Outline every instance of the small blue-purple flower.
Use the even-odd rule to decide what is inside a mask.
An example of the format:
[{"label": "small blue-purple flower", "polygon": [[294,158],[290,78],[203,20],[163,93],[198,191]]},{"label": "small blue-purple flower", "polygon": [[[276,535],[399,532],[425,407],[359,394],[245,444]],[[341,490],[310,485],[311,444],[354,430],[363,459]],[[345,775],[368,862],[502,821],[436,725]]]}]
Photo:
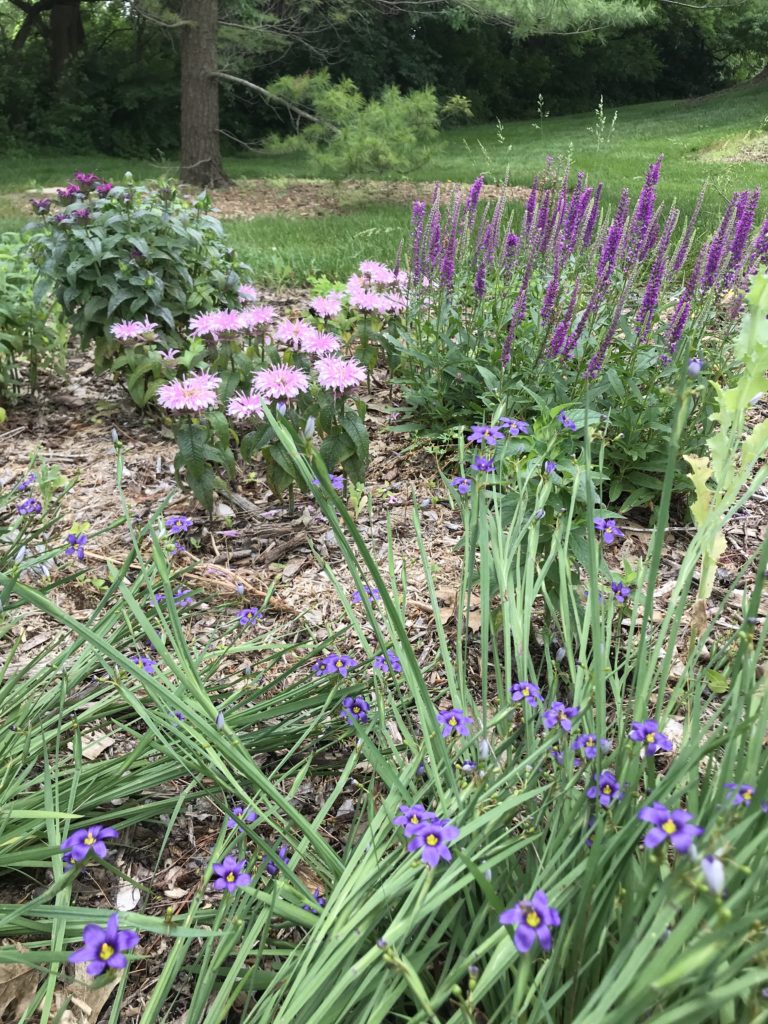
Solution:
[{"label": "small blue-purple flower", "polygon": [[597,533],[602,535],[602,540],[608,545],[612,544],[616,539],[625,537],[624,533],[618,528],[614,519],[607,519],[603,517],[596,517],[592,520]]},{"label": "small blue-purple flower", "polygon": [[396,674],[402,671],[402,664],[392,648],[389,648],[386,653],[377,655],[373,660],[372,665],[377,671],[386,672],[390,671]]},{"label": "small blue-purple flower", "polygon": [[239,887],[243,887],[249,885],[251,881],[251,875],[244,871],[246,859],[238,860],[233,856],[228,854],[220,863],[211,865],[213,872],[216,877],[213,884],[216,890],[228,890],[231,894]]},{"label": "small blue-purple flower", "polygon": [[127,964],[125,952],[134,948],[140,942],[140,937],[135,931],[119,928],[117,914],[112,914],[109,919],[105,928],[92,924],[85,925],[83,932],[83,946],[68,956],[69,963],[87,963],[86,971],[91,977],[100,975],[107,969],[123,969]]},{"label": "small blue-purple flower", "polygon": [[369,703],[362,696],[347,696],[342,701],[342,709],[339,716],[352,726],[355,722],[362,723],[367,723],[370,707]]},{"label": "small blue-purple flower", "polygon": [[594,734],[590,733],[581,735],[575,738],[571,745],[572,750],[582,752],[586,760],[592,760],[596,758],[599,750],[605,751],[610,750],[610,741],[603,739],[598,740],[598,737]]},{"label": "small blue-purple flower", "polygon": [[36,473],[32,472],[16,485],[16,490],[22,492],[27,490],[37,481]]},{"label": "small blue-purple flower", "polygon": [[180,515],[173,515],[165,518],[165,529],[169,535],[175,535],[187,532],[193,526],[193,520],[188,517]]},{"label": "small blue-purple flower", "polygon": [[249,607],[241,610],[238,614],[238,621],[241,626],[249,626],[253,624],[264,617],[258,607]]},{"label": "small blue-purple flower", "polygon": [[468,493],[472,487],[472,479],[462,476],[455,476],[450,482],[450,486],[454,487],[457,491],[459,493],[463,495]]},{"label": "small blue-purple flower", "polygon": [[403,827],[405,836],[409,838],[415,833],[418,828],[426,822],[434,821],[437,817],[435,813],[426,809],[421,803],[413,805],[400,805],[400,814],[393,819],[393,824]]},{"label": "small blue-purple flower", "polygon": [[473,718],[465,714],[462,709],[454,708],[450,708],[443,711],[439,711],[437,714],[438,723],[442,726],[442,734],[443,738],[450,737],[455,730],[456,735],[469,736],[469,725],[473,723]]},{"label": "small blue-purple flower", "polygon": [[355,590],[352,594],[351,599],[351,603],[356,604],[364,601],[373,602],[380,598],[380,593],[378,588],[365,585],[363,586],[362,595],[359,590]]},{"label": "small blue-purple flower", "polygon": [[[266,871],[271,877],[275,877],[278,873],[280,869],[280,865],[271,860],[265,855],[262,859],[262,863],[266,862]],[[279,861],[286,865],[289,863],[289,857],[287,851],[287,845],[283,844],[279,849],[277,855]]]},{"label": "small blue-purple flower", "polygon": [[226,829],[238,828],[239,832],[243,832],[241,824],[252,824],[258,819],[258,815],[253,809],[240,806],[236,806],[230,811],[226,821]]},{"label": "small blue-purple flower", "polygon": [[688,852],[695,838],[704,831],[701,827],[691,824],[692,816],[689,812],[681,809],[672,810],[659,802],[654,802],[652,806],[643,808],[638,813],[638,819],[650,823],[652,827],[644,838],[645,848],[652,849],[667,841],[677,850],[682,853]]},{"label": "small blue-purple flower", "polygon": [[82,862],[91,852],[101,859],[106,858],[108,851],[105,840],[119,837],[119,832],[111,827],[95,825],[86,828],[82,828],[75,831],[62,842],[60,848],[64,854],[65,865],[70,866],[74,863]]},{"label": "small blue-purple flower", "polygon": [[74,555],[79,561],[83,561],[85,557],[85,546],[88,540],[87,535],[71,533],[67,535],[68,546],[65,551],[65,555]]},{"label": "small blue-purple flower", "polygon": [[319,888],[315,888],[312,895],[315,905],[303,904],[302,909],[311,913],[316,914],[318,913],[318,908],[324,907],[326,903],[326,899],[320,894]]},{"label": "small blue-purple flower", "polygon": [[[194,598],[190,597],[192,591],[188,588],[181,588],[173,594],[174,605],[178,608],[189,606],[194,603]],[[166,600],[166,596],[164,592],[159,592],[154,595],[154,604],[160,604]]]},{"label": "small blue-purple flower", "polygon": [[631,594],[631,588],[620,582],[613,582],[609,585],[611,590],[616,599],[617,603],[623,604]]},{"label": "small blue-purple flower", "polygon": [[730,792],[728,802],[733,806],[749,806],[754,795],[754,787],[748,784],[728,783],[723,787]]},{"label": "small blue-purple flower", "polygon": [[528,953],[537,941],[545,952],[551,951],[552,941],[551,929],[561,925],[559,912],[549,905],[548,898],[545,892],[539,888],[530,901],[520,901],[512,908],[504,911],[499,917],[499,922],[503,925],[509,925],[515,928],[513,939],[515,946],[521,954]]},{"label": "small blue-purple flower", "polygon": [[557,469],[557,465],[554,461],[550,460],[546,460],[544,463],[544,469],[546,473],[550,475],[554,473]]},{"label": "small blue-purple flower", "polygon": [[600,773],[599,777],[593,776],[596,783],[587,790],[587,797],[592,800],[597,799],[602,807],[610,807],[613,802],[621,800],[624,795],[622,788],[615,776],[611,771],[604,770]]},{"label": "small blue-purple flower", "polygon": [[492,473],[495,469],[495,465],[493,459],[488,459],[482,456],[476,455],[471,468],[479,472]]},{"label": "small blue-purple flower", "polygon": [[673,748],[672,742],[660,729],[658,721],[654,719],[642,721],[632,722],[628,733],[629,738],[644,745],[646,756],[653,756],[659,751],[671,752]]},{"label": "small blue-purple flower", "polygon": [[694,356],[689,360],[687,372],[689,376],[696,377],[700,375],[703,367],[703,361],[698,357]]},{"label": "small blue-purple flower", "polygon": [[500,422],[507,430],[510,436],[518,436],[521,434],[530,435],[530,425],[526,421],[505,417],[501,417]]},{"label": "small blue-purple flower", "polygon": [[551,729],[558,725],[566,732],[570,732],[572,728],[572,721],[580,713],[580,708],[575,706],[567,706],[562,702],[558,701],[554,701],[550,707],[543,713],[543,723],[546,729]]},{"label": "small blue-purple flower", "polygon": [[467,442],[478,444],[486,443],[492,446],[504,438],[504,433],[500,428],[494,425],[481,425],[473,426],[467,438]]},{"label": "small blue-purple flower", "polygon": [[435,868],[441,859],[451,861],[453,857],[447,844],[460,837],[460,830],[455,826],[451,824],[449,819],[434,819],[420,825],[413,833],[407,848],[410,853],[420,852],[422,861],[431,868]]},{"label": "small blue-purple flower", "polygon": [[128,659],[144,670],[148,675],[152,675],[155,673],[157,666],[157,662],[147,657],[139,655],[135,655]]},{"label": "small blue-purple flower", "polygon": [[568,417],[563,409],[557,416],[558,421],[564,429],[574,432],[578,429],[575,421]]},{"label": "small blue-purple flower", "polygon": [[16,508],[18,514],[22,516],[40,514],[42,511],[42,504],[38,499],[30,497],[21,501]]},{"label": "small blue-purple flower", "polygon": [[315,666],[315,674],[319,676],[325,676],[339,674],[342,678],[346,678],[351,668],[356,667],[358,663],[356,659],[339,653],[331,653],[318,660]]},{"label": "small blue-purple flower", "polygon": [[540,689],[537,684],[525,680],[513,683],[510,689],[512,699],[516,701],[523,700],[531,706],[535,707],[541,699]]}]

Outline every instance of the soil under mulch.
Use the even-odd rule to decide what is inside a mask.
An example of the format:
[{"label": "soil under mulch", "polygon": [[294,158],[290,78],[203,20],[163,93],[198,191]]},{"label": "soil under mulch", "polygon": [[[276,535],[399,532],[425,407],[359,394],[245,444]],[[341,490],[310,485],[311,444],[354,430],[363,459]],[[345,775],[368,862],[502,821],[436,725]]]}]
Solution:
[{"label": "soil under mulch", "polygon": [[[376,204],[409,204],[415,200],[431,200],[434,183],[407,181],[348,180],[341,182],[319,179],[286,179],[239,179],[227,188],[209,190],[215,214],[223,219],[248,219],[259,216],[319,217],[324,215],[349,213],[355,209]],[[10,207],[28,212],[31,198],[56,195],[56,187],[8,194],[3,197]],[[497,198],[503,194],[509,200],[526,201],[530,190],[524,187],[487,184],[483,191],[484,198]],[[440,187],[443,201],[450,201],[456,189],[466,190],[466,183],[443,182]],[[182,186],[194,194],[193,186]]]}]

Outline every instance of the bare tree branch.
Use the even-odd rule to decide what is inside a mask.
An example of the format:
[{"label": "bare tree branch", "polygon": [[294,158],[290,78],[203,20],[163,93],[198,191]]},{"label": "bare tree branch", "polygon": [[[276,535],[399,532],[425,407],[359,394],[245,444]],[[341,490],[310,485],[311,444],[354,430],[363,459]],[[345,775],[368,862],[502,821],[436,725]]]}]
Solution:
[{"label": "bare tree branch", "polygon": [[318,117],[305,109],[274,93],[245,79],[220,71],[211,72],[213,77],[232,82],[255,92],[269,103],[276,103],[285,107],[302,118],[330,129],[335,133],[339,133],[339,128],[335,125]]}]

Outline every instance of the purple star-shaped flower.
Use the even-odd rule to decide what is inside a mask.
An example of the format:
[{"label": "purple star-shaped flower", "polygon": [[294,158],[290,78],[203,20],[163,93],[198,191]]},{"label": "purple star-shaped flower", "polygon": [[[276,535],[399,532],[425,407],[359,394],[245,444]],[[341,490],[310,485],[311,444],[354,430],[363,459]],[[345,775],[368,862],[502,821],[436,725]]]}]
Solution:
[{"label": "purple star-shaped flower", "polygon": [[596,734],[584,734],[575,738],[570,747],[575,751],[581,751],[587,760],[592,760],[596,758],[598,753],[598,748],[604,751],[609,750],[611,745],[609,741],[605,739],[598,740]]},{"label": "purple star-shaped flower", "polygon": [[363,698],[359,696],[347,696],[342,701],[342,710],[339,716],[351,725],[355,722],[364,723],[368,722],[368,713],[370,706],[368,702]]},{"label": "purple star-shaped flower", "polygon": [[319,676],[324,676],[338,674],[343,678],[347,677],[349,670],[357,666],[358,662],[354,658],[338,653],[332,653],[325,656],[318,661],[315,666],[315,674]]},{"label": "purple star-shaped flower", "polygon": [[304,910],[314,914],[318,913],[318,908],[324,907],[326,903],[326,899],[320,894],[319,888],[315,888],[312,898],[317,906],[312,906],[308,904],[304,904],[302,908]]},{"label": "purple star-shaped flower", "polygon": [[636,742],[644,744],[646,756],[652,756],[659,751],[672,751],[673,747],[671,741],[660,729],[656,719],[630,723],[629,738]]},{"label": "purple star-shaped flower", "polygon": [[[275,877],[278,873],[280,869],[280,865],[271,860],[265,855],[262,859],[262,863],[266,863],[266,871],[271,877]],[[286,865],[289,863],[289,857],[287,851],[287,845],[282,844],[279,849],[277,854],[279,861]]]},{"label": "purple star-shaped flower", "polygon": [[506,417],[502,417],[500,421],[507,430],[510,436],[518,436],[521,434],[530,435],[530,425],[525,421]]},{"label": "purple star-shaped flower", "polygon": [[100,975],[107,969],[122,969],[128,964],[124,953],[137,945],[140,940],[138,933],[128,929],[120,929],[118,925],[118,914],[113,914],[109,918],[105,929],[93,924],[85,925],[83,932],[83,946],[68,956],[69,963],[87,963],[86,972],[92,976]]},{"label": "purple star-shaped flower", "polygon": [[456,476],[450,481],[450,485],[456,489],[458,493],[463,495],[468,493],[472,487],[472,479],[462,476]]},{"label": "purple star-shaped flower", "polygon": [[37,498],[29,497],[20,502],[17,506],[17,513],[22,516],[36,514],[40,514],[42,511],[42,504]]},{"label": "purple star-shaped flower", "polygon": [[447,844],[460,836],[460,830],[447,819],[434,819],[419,826],[413,833],[407,848],[410,853],[420,851],[422,861],[430,867],[435,868],[441,859],[448,861],[452,860],[452,855]]},{"label": "purple star-shaped flower", "polygon": [[221,863],[211,865],[216,877],[213,884],[216,890],[227,889],[230,893],[234,892],[237,888],[249,885],[251,881],[251,875],[244,871],[247,859],[237,860],[233,855],[227,855]]},{"label": "purple star-shaped flower", "polygon": [[380,598],[380,593],[378,588],[365,585],[363,586],[362,595],[359,590],[355,590],[352,594],[351,599],[351,603],[356,604],[364,601],[373,602]]},{"label": "purple star-shaped flower", "polygon": [[458,735],[469,736],[469,725],[473,723],[474,719],[465,714],[462,709],[454,708],[450,708],[443,711],[439,711],[437,714],[438,723],[442,726],[442,735],[445,739],[450,736],[454,730]]},{"label": "purple star-shaped flower", "polygon": [[563,410],[559,413],[557,418],[559,423],[567,430],[574,432],[578,429],[576,424]]},{"label": "purple star-shaped flower", "polygon": [[527,953],[538,940],[542,950],[551,951],[552,941],[551,929],[561,925],[559,912],[549,905],[548,898],[545,892],[539,888],[530,901],[520,901],[512,908],[504,911],[499,917],[499,922],[504,925],[512,925],[515,929],[513,940],[518,951],[523,954]]},{"label": "purple star-shaped flower", "polygon": [[248,626],[263,618],[263,615],[258,607],[250,607],[241,610],[238,615],[238,621],[241,626]]},{"label": "purple star-shaped flower", "polygon": [[173,515],[165,518],[165,528],[168,534],[173,535],[184,533],[188,531],[193,526],[193,520],[188,517],[180,515]]},{"label": "purple star-shaped flower", "polygon": [[689,812],[681,809],[672,810],[659,802],[654,802],[652,806],[643,808],[638,813],[638,819],[649,823],[653,826],[646,835],[644,839],[645,848],[652,849],[667,841],[677,850],[682,853],[686,853],[697,836],[701,835],[704,831],[701,827],[691,824],[692,816]]},{"label": "purple star-shaped flower", "polygon": [[495,469],[495,465],[493,459],[488,459],[478,455],[476,455],[471,468],[479,472],[493,473]]},{"label": "purple star-shaped flower", "polygon": [[154,675],[158,663],[145,656],[135,655],[130,658],[130,660],[145,671],[149,675]]},{"label": "purple star-shaped flower", "polygon": [[580,713],[580,707],[568,706],[559,701],[554,701],[550,707],[543,713],[543,721],[545,728],[550,729],[559,724],[564,731],[570,732],[572,727],[572,720]]},{"label": "purple star-shaped flower", "polygon": [[418,828],[426,822],[434,821],[437,817],[435,813],[426,809],[421,803],[413,805],[400,805],[400,814],[393,819],[393,824],[403,826],[405,837],[410,837],[414,835]]},{"label": "purple star-shaped flower", "polygon": [[78,829],[62,842],[60,848],[64,853],[65,863],[69,865],[75,862],[83,861],[91,851],[100,858],[106,858],[108,851],[104,840],[118,838],[120,833],[112,827],[94,825],[86,828]]},{"label": "purple star-shaped flower", "polygon": [[238,828],[240,832],[244,831],[241,826],[242,823],[251,824],[257,820],[258,816],[256,812],[250,808],[244,808],[240,806],[232,808],[226,821],[226,829]]},{"label": "purple star-shaped flower", "polygon": [[66,555],[75,555],[79,561],[83,561],[85,557],[85,546],[87,542],[87,535],[71,533],[67,535],[68,546],[65,552]]},{"label": "purple star-shaped flower", "polygon": [[467,443],[481,444],[485,442],[492,446],[504,438],[504,433],[498,426],[476,425],[472,427],[467,439]]},{"label": "purple star-shaped flower", "polygon": [[383,672],[391,671],[396,674],[402,671],[402,665],[399,659],[393,649],[388,649],[386,653],[377,655],[373,660],[372,664],[374,669]]},{"label": "purple star-shaped flower", "polygon": [[595,784],[587,790],[587,797],[590,799],[597,799],[603,807],[609,807],[614,801],[618,801],[622,799],[624,795],[622,788],[612,771],[601,771],[599,778],[594,775]]},{"label": "purple star-shaped flower", "polygon": [[603,541],[608,545],[612,544],[616,539],[625,537],[624,533],[618,528],[614,519],[606,519],[602,517],[596,517],[592,520],[597,533],[602,535]]},{"label": "purple star-shaped flower", "polygon": [[523,700],[531,706],[536,706],[541,698],[540,689],[537,684],[525,680],[513,683],[510,689],[512,699],[516,701]]},{"label": "purple star-shaped flower", "polygon": [[623,604],[630,595],[631,593],[631,588],[620,582],[611,582],[610,588],[616,599],[617,603]]},{"label": "purple star-shaped flower", "polygon": [[749,806],[754,794],[754,787],[748,784],[728,783],[723,787],[729,791],[729,803],[733,806],[737,806],[744,805]]}]

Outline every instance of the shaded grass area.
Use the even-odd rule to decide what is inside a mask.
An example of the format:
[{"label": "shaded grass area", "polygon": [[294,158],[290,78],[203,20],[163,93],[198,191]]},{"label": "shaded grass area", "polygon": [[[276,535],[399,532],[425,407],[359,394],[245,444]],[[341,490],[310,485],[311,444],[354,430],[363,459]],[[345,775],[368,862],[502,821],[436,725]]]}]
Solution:
[{"label": "shaded grass area", "polygon": [[[736,164],[711,160],[712,155],[732,153],[744,139],[764,138],[761,126],[768,104],[768,84],[756,83],[702,98],[637,105],[620,109],[615,133],[608,144],[599,149],[591,129],[596,122],[593,113],[548,118],[539,129],[527,121],[505,125],[474,125],[444,131],[430,161],[412,170],[413,181],[451,180],[468,182],[482,172],[488,181],[508,179],[512,185],[527,185],[544,168],[546,156],[570,157],[575,168],[586,171],[591,182],[604,181],[607,202],[614,204],[624,186],[638,192],[647,164],[662,152],[665,158],[658,194],[667,202],[674,199],[687,215],[705,181],[709,194],[702,214],[702,227],[711,227],[721,214],[725,198],[735,189],[760,187],[768,191],[768,164],[754,160]],[[253,266],[255,279],[276,284],[304,282],[317,274],[345,278],[363,257],[393,261],[400,240],[408,228],[408,211],[393,203],[366,203],[343,213],[311,218],[264,216],[227,223],[227,232],[241,256]],[[75,169],[87,169],[119,181],[129,168],[137,180],[176,174],[175,158],[152,160],[88,154],[20,155],[6,157],[0,168],[0,193],[61,184]],[[227,157],[226,167],[233,179],[317,177],[317,164],[301,154],[247,153]],[[0,230],[19,230],[29,221],[0,194]]]}]

